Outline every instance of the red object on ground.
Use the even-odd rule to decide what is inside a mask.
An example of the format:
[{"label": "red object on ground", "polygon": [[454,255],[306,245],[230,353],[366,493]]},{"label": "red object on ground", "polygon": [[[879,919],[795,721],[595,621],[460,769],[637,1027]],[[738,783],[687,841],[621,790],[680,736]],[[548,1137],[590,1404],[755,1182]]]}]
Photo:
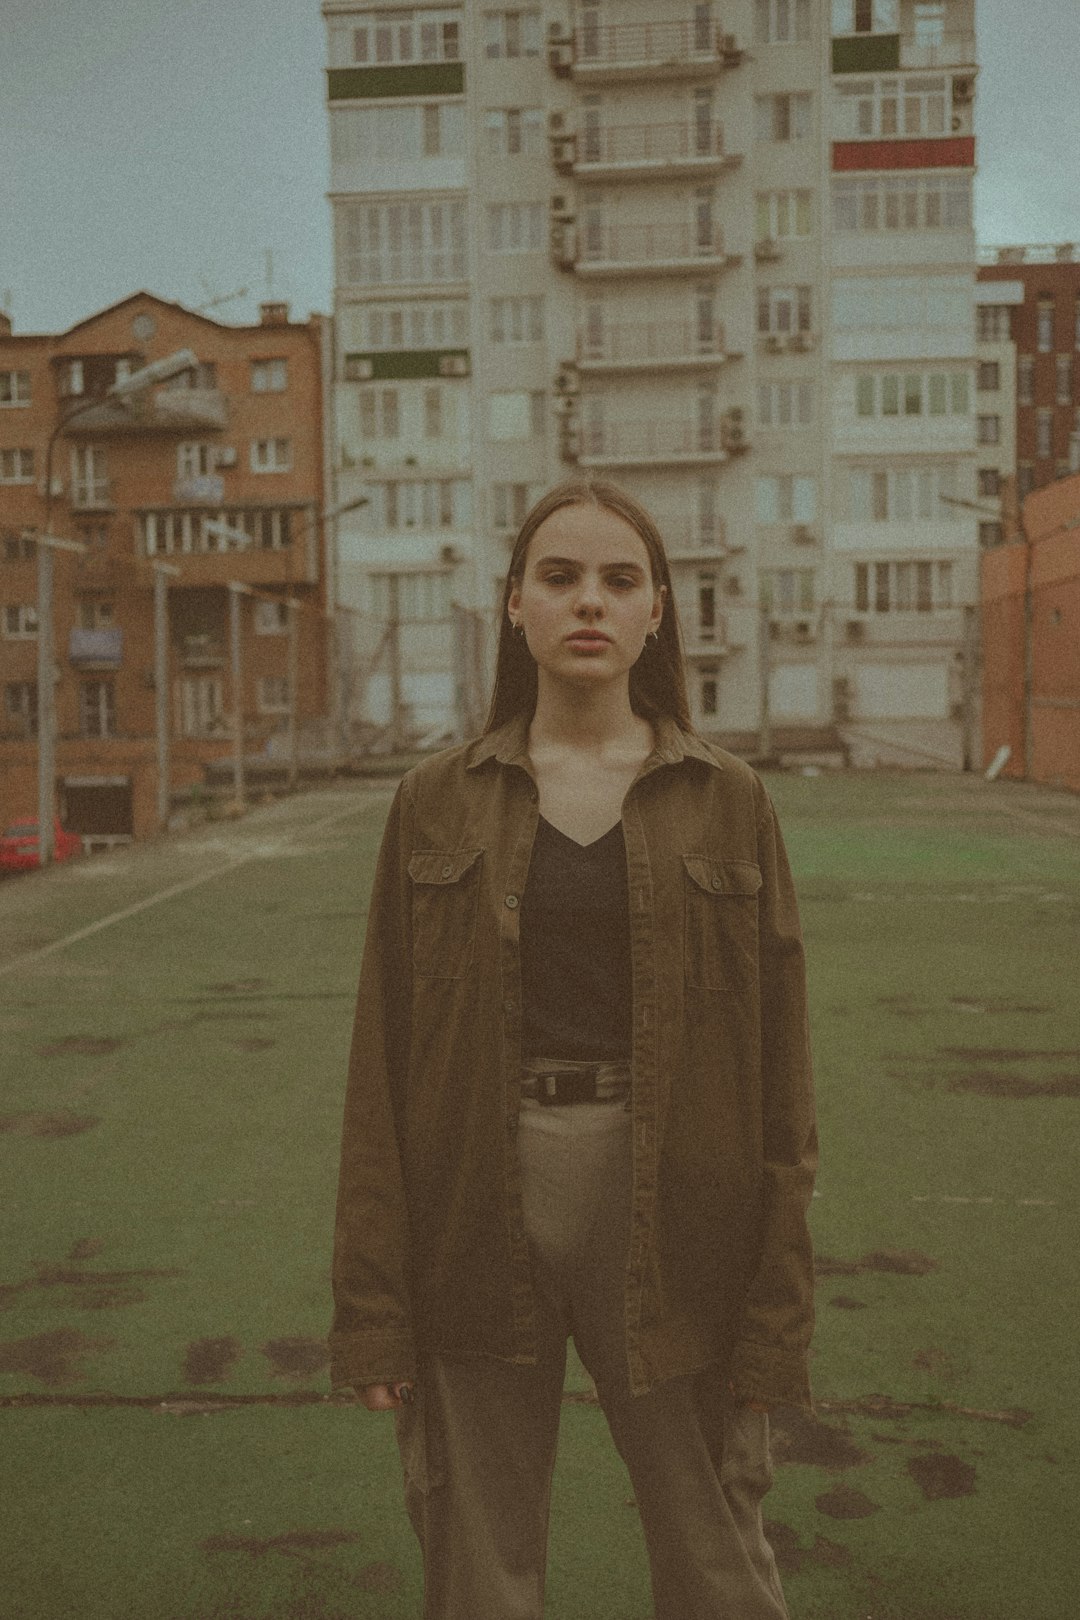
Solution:
[{"label": "red object on ground", "polygon": [[[0,870],[17,870],[32,869],[39,866],[38,833],[38,822],[17,822],[8,827],[0,837]],[[67,832],[61,826],[59,819],[55,819],[53,859],[58,862],[68,859],[82,852],[82,839],[78,835]]]}]

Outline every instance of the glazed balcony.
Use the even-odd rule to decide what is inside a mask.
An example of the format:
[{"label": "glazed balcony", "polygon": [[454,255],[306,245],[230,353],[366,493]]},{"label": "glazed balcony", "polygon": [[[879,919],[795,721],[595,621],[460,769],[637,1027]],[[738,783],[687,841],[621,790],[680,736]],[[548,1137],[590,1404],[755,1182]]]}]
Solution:
[{"label": "glazed balcony", "polygon": [[585,277],[700,276],[703,272],[714,272],[736,265],[741,256],[725,254],[723,234],[719,228],[703,230],[683,222],[666,224],[659,222],[642,225],[561,227],[569,236],[559,239],[553,231],[552,251],[557,263]]},{"label": "glazed balcony", "polygon": [[974,33],[945,33],[939,42],[930,44],[921,42],[913,37],[901,35],[899,50],[899,65],[902,70],[922,70],[946,68],[968,68],[974,70],[977,64],[976,41]]},{"label": "glazed balcony", "polygon": [[692,320],[668,320],[663,321],[617,323],[605,326],[599,333],[579,333],[577,343],[577,364],[582,373],[610,374],[625,372],[712,369],[732,358],[726,349],[723,324],[717,323],[705,330]]},{"label": "glazed balcony", "polygon": [[69,662],[76,667],[89,670],[113,670],[119,668],[122,662],[123,634],[122,628],[113,626],[94,629],[77,627],[70,629],[68,651]]},{"label": "glazed balcony", "polygon": [[725,152],[723,126],[717,123],[664,122],[586,128],[579,132],[554,132],[551,137],[553,166],[561,173],[572,174],[581,179],[634,180],[692,178],[716,173],[739,162],[741,157]]},{"label": "glazed balcony", "polygon": [[722,33],[710,20],[678,20],[585,26],[568,35],[553,32],[549,40],[548,55],[552,72],[582,84],[701,79],[741,62],[744,53],[734,35]]},{"label": "glazed balcony", "polygon": [[720,423],[708,424],[694,421],[666,418],[642,421],[578,426],[575,433],[568,435],[570,457],[584,467],[707,465],[720,463],[728,459],[729,452],[723,443],[724,433]]}]

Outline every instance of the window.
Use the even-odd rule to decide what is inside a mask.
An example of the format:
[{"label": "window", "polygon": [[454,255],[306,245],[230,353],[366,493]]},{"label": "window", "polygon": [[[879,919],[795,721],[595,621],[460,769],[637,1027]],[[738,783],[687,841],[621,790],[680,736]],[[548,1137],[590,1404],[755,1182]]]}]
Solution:
[{"label": "window", "polygon": [[977,424],[976,439],[978,444],[998,444],[1000,440],[1000,417],[995,414],[980,414],[977,418]]},{"label": "window", "polygon": [[759,333],[784,335],[796,332],[809,332],[811,325],[811,288],[807,286],[759,288],[757,300],[757,329]]},{"label": "window", "polygon": [[1068,406],[1072,401],[1072,392],[1073,360],[1071,354],[1063,353],[1055,356],[1056,404]]},{"label": "window", "polygon": [[222,536],[217,525],[247,537],[246,543],[264,550],[286,549],[290,544],[294,513],[290,508],[260,507],[211,511],[205,508],[150,510],[140,512],[136,518],[141,551],[146,556],[194,553],[205,554],[230,550],[240,542]]},{"label": "window", "polygon": [[283,675],[261,676],[257,681],[256,698],[258,711],[263,714],[280,713],[288,713],[290,708],[288,676]]},{"label": "window", "polygon": [[851,522],[885,522],[912,523],[957,521],[961,510],[955,505],[957,470],[952,463],[933,463],[887,469],[864,467],[849,468],[845,510],[841,520]]},{"label": "window", "polygon": [[418,302],[406,304],[365,304],[343,312],[341,319],[348,322],[354,346],[367,351],[394,351],[466,346],[468,342],[468,306],[463,302],[447,302],[433,303]]},{"label": "window", "polygon": [[485,56],[490,59],[509,59],[521,57],[538,57],[541,53],[541,15],[538,7],[487,12],[484,17],[484,44]]},{"label": "window", "polygon": [[292,469],[292,452],[291,439],[284,437],[276,437],[269,439],[252,441],[250,448],[250,467],[253,472],[264,473],[285,472]]},{"label": "window", "polygon": [[59,390],[61,397],[67,398],[81,396],[85,389],[85,375],[83,362],[80,358],[63,362],[60,367],[59,374]]},{"label": "window", "polygon": [[517,254],[542,250],[545,244],[545,209],[542,203],[508,203],[491,205],[487,209],[488,227],[488,247],[492,252],[504,254]]},{"label": "window", "polygon": [[810,36],[810,0],[755,0],[755,38],[758,43],[782,43],[808,40]]},{"label": "window", "polygon": [[837,35],[856,33],[896,33],[898,28],[897,0],[832,0],[832,34]]},{"label": "window", "polygon": [[1037,348],[1040,353],[1052,352],[1054,345],[1054,301],[1052,296],[1041,296],[1038,301],[1037,310]]},{"label": "window", "polygon": [[1001,492],[1001,475],[999,470],[995,468],[981,468],[978,472],[978,493],[980,497],[999,497]]},{"label": "window", "polygon": [[260,635],[279,635],[287,632],[289,627],[289,608],[285,602],[256,599],[253,605],[254,631]]},{"label": "window", "polygon": [[542,156],[544,124],[542,108],[537,107],[491,109],[485,113],[485,147],[490,154],[498,156]]},{"label": "window", "polygon": [[437,385],[425,387],[423,392],[424,434],[426,438],[440,438],[443,433],[443,390]]},{"label": "window", "polygon": [[31,604],[6,604],[4,608],[3,628],[5,637],[9,639],[29,639],[36,638],[38,625],[36,608]]},{"label": "window", "polygon": [[362,388],[359,393],[360,434],[364,441],[383,439],[399,439],[401,432],[400,399],[399,389],[393,387],[377,388]]},{"label": "window", "polygon": [[756,199],[756,240],[773,239],[781,240],[808,237],[812,231],[811,192],[806,190],[759,193]]},{"label": "window", "polygon": [[760,385],[758,393],[758,416],[760,425],[768,427],[800,427],[812,425],[813,417],[813,384],[808,381],[793,382],[774,382]]},{"label": "window", "polygon": [[792,568],[762,570],[759,575],[759,590],[761,603],[770,617],[780,618],[795,617],[814,611],[814,569]]},{"label": "window", "polygon": [[344,24],[331,32],[332,61],[334,66],[368,65],[459,60],[461,55],[460,10],[424,11],[418,15],[411,11],[375,13],[372,18],[359,25]]},{"label": "window", "polygon": [[31,400],[31,389],[30,372],[21,370],[0,370],[0,406],[17,406],[29,404]]},{"label": "window", "polygon": [[832,184],[833,224],[837,231],[873,233],[898,230],[970,230],[972,222],[972,190],[970,177],[927,173],[913,173],[905,175],[871,175],[833,180]]},{"label": "window", "polygon": [[364,526],[374,532],[414,530],[468,529],[472,519],[471,484],[465,479],[409,479],[370,484],[372,499],[367,512]]},{"label": "window", "polygon": [[980,520],[978,527],[978,536],[980,548],[985,549],[1002,544],[1003,539],[1003,523],[999,520]]},{"label": "window", "polygon": [[714,717],[718,714],[718,681],[716,675],[703,673],[700,679],[699,692],[700,710],[703,716]]},{"label": "window", "polygon": [[946,608],[952,605],[952,563],[940,562],[935,565],[929,561],[887,561],[854,564],[854,609],[860,613],[929,612],[936,608]]},{"label": "window", "polygon": [[30,448],[19,448],[15,449],[0,449],[0,484],[28,484],[34,482],[34,450]]},{"label": "window", "polygon": [[106,737],[116,735],[115,684],[111,678],[84,680],[79,682],[79,716],[80,734],[84,737]]},{"label": "window", "polygon": [[10,728],[24,735],[37,736],[38,727],[37,682],[24,680],[5,683],[4,699],[5,717]]},{"label": "window", "polygon": [[539,486],[522,483],[497,483],[492,486],[492,523],[495,530],[501,533],[515,533],[519,529],[531,507],[539,497],[540,490]]},{"label": "window", "polygon": [[945,0],[917,0],[914,9],[914,39],[917,47],[940,47],[944,42]]},{"label": "window", "polygon": [[283,358],[255,360],[251,362],[250,375],[251,391],[255,393],[285,391],[287,387],[287,360]]},{"label": "window", "polygon": [[492,343],[516,345],[543,341],[543,298],[538,296],[518,297],[494,298],[490,300],[491,320],[490,334]]},{"label": "window", "polygon": [[77,615],[80,628],[88,630],[104,629],[112,626],[115,621],[113,603],[105,600],[84,599],[79,602]]},{"label": "window", "polygon": [[970,408],[970,379],[967,371],[935,372],[891,372],[863,373],[855,378],[855,398],[856,416],[864,418],[880,417],[967,415]]},{"label": "window", "polygon": [[1009,306],[1000,305],[978,305],[977,310],[977,338],[979,342],[992,342],[1009,340],[1011,330]]},{"label": "window", "polygon": [[[405,622],[431,621],[449,618],[451,608],[451,573],[446,570],[425,572],[403,572],[396,575],[397,608],[399,619]],[[390,620],[392,609],[391,576],[386,574],[371,574],[368,581],[370,611],[381,620]]]},{"label": "window", "polygon": [[1032,405],[1034,398],[1034,357],[1029,355],[1023,355],[1018,358],[1017,365],[1017,399],[1019,405]]},{"label": "window", "polygon": [[837,85],[836,134],[839,139],[852,140],[943,135],[946,131],[950,100],[946,78],[942,76],[912,77],[856,80]]},{"label": "window", "polygon": [[1035,486],[1033,463],[1028,462],[1019,462],[1017,470],[1017,492],[1018,498],[1021,502],[1031,494]]},{"label": "window", "polygon": [[457,101],[409,105],[332,107],[330,115],[331,158],[334,165],[359,165],[400,160],[416,161],[434,157],[462,157],[465,150],[465,108]]},{"label": "window", "polygon": [[214,447],[208,443],[194,442],[181,442],[177,447],[177,479],[191,479],[206,476],[214,471]]},{"label": "window", "polygon": [[755,97],[755,139],[767,142],[787,142],[806,138],[810,132],[810,95],[806,93],[788,93]]},{"label": "window", "polygon": [[5,562],[13,562],[33,559],[36,555],[36,548],[32,534],[9,531],[3,535],[4,558]]},{"label": "window", "polygon": [[545,397],[543,391],[494,393],[489,396],[489,437],[494,440],[514,440],[543,437],[545,428]]},{"label": "window", "polygon": [[1053,408],[1046,407],[1037,409],[1036,416],[1036,453],[1039,458],[1049,458],[1053,452]]},{"label": "window", "polygon": [[220,675],[193,675],[184,677],[176,685],[177,729],[182,736],[197,737],[223,732],[225,728],[223,682]]},{"label": "window", "polygon": [[697,578],[697,634],[702,639],[715,639],[717,627],[716,597],[717,599],[716,575],[712,573],[700,573]]},{"label": "window", "polygon": [[465,216],[463,201],[431,199],[423,201],[404,200],[385,203],[349,203],[339,206],[338,274],[341,284],[365,284],[464,281],[466,274]]},{"label": "window", "polygon": [[998,362],[979,362],[977,372],[977,389],[982,392],[1000,390],[1000,366]]},{"label": "window", "polygon": [[813,522],[816,514],[816,482],[813,477],[783,474],[758,477],[756,487],[756,522],[760,524],[794,523],[805,524]]}]

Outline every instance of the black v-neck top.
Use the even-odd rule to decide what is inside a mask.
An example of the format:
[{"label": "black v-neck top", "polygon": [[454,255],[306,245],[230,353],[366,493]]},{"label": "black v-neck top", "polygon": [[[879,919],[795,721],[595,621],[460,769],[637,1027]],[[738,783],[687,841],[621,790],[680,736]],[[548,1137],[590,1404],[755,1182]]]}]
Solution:
[{"label": "black v-neck top", "polygon": [[583,847],[540,816],[521,907],[521,958],[523,1001],[523,1056],[527,1058],[627,1061],[630,1055],[632,1026],[632,992],[628,890],[622,820],[599,839]]}]

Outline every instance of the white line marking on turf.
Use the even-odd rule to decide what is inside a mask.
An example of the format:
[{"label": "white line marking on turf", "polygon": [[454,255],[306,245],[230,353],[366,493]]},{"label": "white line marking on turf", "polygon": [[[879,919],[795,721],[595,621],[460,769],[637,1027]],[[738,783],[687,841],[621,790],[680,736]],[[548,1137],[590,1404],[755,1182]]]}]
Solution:
[{"label": "white line marking on turf", "polygon": [[[256,860],[265,859],[275,846],[266,842],[247,849],[221,866],[187,879],[149,896],[84,928],[14,960],[0,965],[0,976],[35,962],[153,906]],[[276,842],[283,846],[296,837],[313,833],[357,814],[366,806],[359,802],[349,809],[297,828]]]},{"label": "white line marking on turf", "polygon": [[938,1194],[940,1195],[912,1195],[911,1201],[923,1203],[941,1203],[953,1205],[980,1205],[1001,1204],[1020,1207],[1042,1207],[1047,1208],[1058,1207],[1058,1201],[1049,1199],[1027,1198],[1011,1199],[985,1195],[976,1197]]}]

